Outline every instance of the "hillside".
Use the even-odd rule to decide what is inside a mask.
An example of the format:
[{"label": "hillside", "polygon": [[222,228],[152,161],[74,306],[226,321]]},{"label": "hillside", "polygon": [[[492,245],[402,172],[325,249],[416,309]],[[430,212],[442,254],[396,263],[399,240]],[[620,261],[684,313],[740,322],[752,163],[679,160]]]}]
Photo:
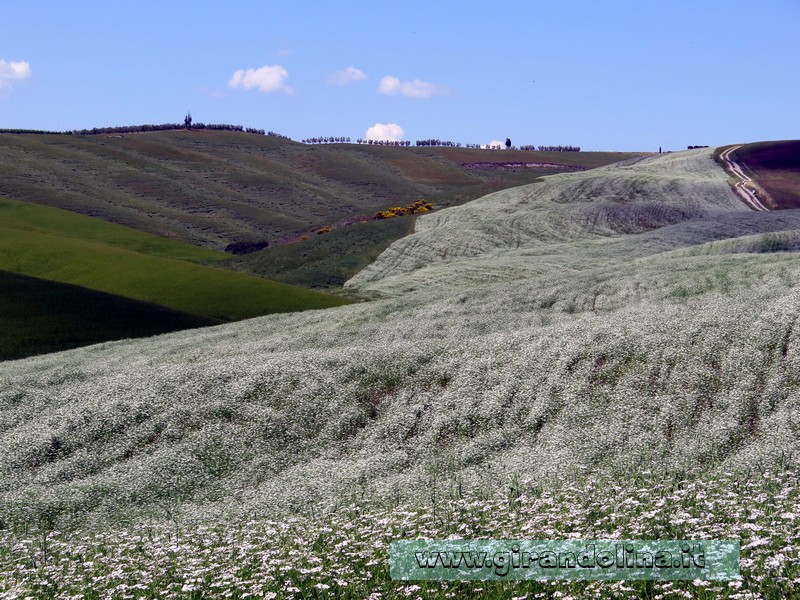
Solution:
[{"label": "hillside", "polygon": [[413,232],[416,216],[407,217],[367,221],[332,230],[325,235],[311,234],[308,239],[295,244],[287,244],[226,259],[217,263],[221,267],[243,272],[296,285],[322,289],[341,288],[345,282],[376,259],[392,242]]},{"label": "hillside", "polygon": [[[415,234],[397,242],[375,262],[347,284],[352,287],[387,290],[394,279],[402,286],[446,285],[452,279],[459,288],[469,282],[479,283],[489,276],[494,281],[514,279],[540,273],[547,267],[526,257],[546,255],[567,249],[573,257],[570,266],[576,269],[586,251],[593,251],[604,242],[635,239],[637,244],[651,232],[659,237],[668,225],[678,230],[702,220],[708,226],[720,219],[751,212],[731,191],[722,173],[704,153],[688,152],[619,163],[585,173],[561,175],[531,186],[493,193],[454,211],[442,211],[418,222]],[[704,241],[706,226],[689,243]],[[672,230],[668,230],[676,243],[681,243]]]},{"label": "hillside", "polygon": [[11,272],[80,286],[157,304],[211,319],[234,320],[270,313],[336,306],[349,302],[344,299],[216,268],[212,265],[227,256],[220,253],[169,240],[60,209],[0,198],[0,268]]},{"label": "hillside", "polygon": [[[637,154],[614,153],[491,151],[440,147],[400,148],[353,144],[305,145],[279,137],[220,131],[183,131],[98,135],[0,135],[0,196],[63,208],[160,236],[216,250],[237,242],[274,242],[361,215],[425,197],[438,207],[461,203],[497,189],[523,184],[566,168],[589,168],[617,161]],[[546,166],[498,170],[492,165],[506,163],[541,163]]]},{"label": "hillside", "polygon": [[[797,211],[752,212],[733,193],[710,148],[640,159],[583,173],[562,174],[417,218],[415,233],[396,242],[346,286],[380,299],[321,311],[273,315],[225,325],[0,364],[0,518],[6,529],[0,561],[8,582],[30,592],[45,578],[24,566],[41,559],[41,539],[49,540],[52,563],[74,567],[46,573],[72,594],[86,580],[105,587],[142,585],[142,594],[185,586],[211,596],[233,589],[364,598],[374,592],[405,598],[408,582],[389,581],[386,540],[403,538],[588,539],[736,539],[742,544],[742,580],[734,586],[685,582],[491,584],[486,597],[511,598],[527,594],[618,597],[684,593],[704,597],[788,597],[795,592],[796,515],[800,513],[797,458],[800,429],[800,257],[769,240],[791,236],[800,224]],[[436,598],[471,594],[475,588],[434,584],[420,589]],[[288,562],[301,553],[307,565]]]}]

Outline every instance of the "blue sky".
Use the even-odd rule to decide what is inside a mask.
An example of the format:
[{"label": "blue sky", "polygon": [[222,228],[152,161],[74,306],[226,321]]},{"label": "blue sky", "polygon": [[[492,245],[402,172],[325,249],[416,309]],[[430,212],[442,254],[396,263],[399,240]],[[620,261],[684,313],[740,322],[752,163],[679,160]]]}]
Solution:
[{"label": "blue sky", "polygon": [[180,122],[188,109],[198,122],[236,124],[276,131],[297,140],[314,136],[364,137],[371,127],[374,137],[431,138],[481,144],[510,137],[515,145],[577,145],[586,150],[677,150],[692,145],[800,138],[800,0],[726,1],[710,0],[526,2],[419,1],[257,2],[230,0],[225,3],[44,1],[11,2],[0,8],[0,128],[71,129],[130,124]]}]

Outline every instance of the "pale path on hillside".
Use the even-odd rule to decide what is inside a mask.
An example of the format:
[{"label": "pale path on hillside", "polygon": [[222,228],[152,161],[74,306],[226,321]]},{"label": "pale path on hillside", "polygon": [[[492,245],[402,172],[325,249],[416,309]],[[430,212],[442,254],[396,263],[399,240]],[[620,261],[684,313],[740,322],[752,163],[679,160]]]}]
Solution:
[{"label": "pale path on hillside", "polygon": [[741,147],[741,145],[736,145],[727,149],[720,154],[720,157],[734,176],[738,179],[734,186],[735,191],[744,201],[749,206],[754,210],[763,211],[769,210],[759,199],[754,191],[747,186],[755,185],[753,179],[747,175],[741,167],[731,157],[732,153]]}]

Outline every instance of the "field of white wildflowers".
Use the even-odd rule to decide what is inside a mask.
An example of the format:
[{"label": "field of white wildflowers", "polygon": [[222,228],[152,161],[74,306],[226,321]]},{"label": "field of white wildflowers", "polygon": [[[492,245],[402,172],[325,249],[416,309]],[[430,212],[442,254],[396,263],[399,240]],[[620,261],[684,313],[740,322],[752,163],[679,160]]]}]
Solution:
[{"label": "field of white wildflowers", "polygon": [[[552,178],[423,217],[413,235],[398,242],[348,284],[379,299],[347,307],[255,319],[213,328],[108,344],[0,364],[0,598],[324,598],[582,598],[782,598],[800,595],[798,453],[800,406],[800,260],[794,252],[800,220],[792,213],[752,213],[734,196],[708,148]],[[388,542],[395,538],[525,538],[740,539],[742,580],[734,582],[586,582],[414,583],[388,580]]]}]

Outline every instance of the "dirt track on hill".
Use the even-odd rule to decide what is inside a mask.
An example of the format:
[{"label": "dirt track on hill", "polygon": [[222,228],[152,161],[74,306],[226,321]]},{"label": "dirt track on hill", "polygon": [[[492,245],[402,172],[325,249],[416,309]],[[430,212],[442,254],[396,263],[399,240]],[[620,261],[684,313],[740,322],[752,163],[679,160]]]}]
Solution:
[{"label": "dirt track on hill", "polygon": [[745,174],[743,170],[731,157],[732,152],[740,148],[741,144],[729,148],[722,152],[720,156],[728,170],[731,173],[738,179],[734,186],[734,191],[742,198],[744,202],[754,210],[761,211],[766,211],[770,209],[763,204],[754,191],[748,185],[754,186],[755,182],[752,178]]}]

